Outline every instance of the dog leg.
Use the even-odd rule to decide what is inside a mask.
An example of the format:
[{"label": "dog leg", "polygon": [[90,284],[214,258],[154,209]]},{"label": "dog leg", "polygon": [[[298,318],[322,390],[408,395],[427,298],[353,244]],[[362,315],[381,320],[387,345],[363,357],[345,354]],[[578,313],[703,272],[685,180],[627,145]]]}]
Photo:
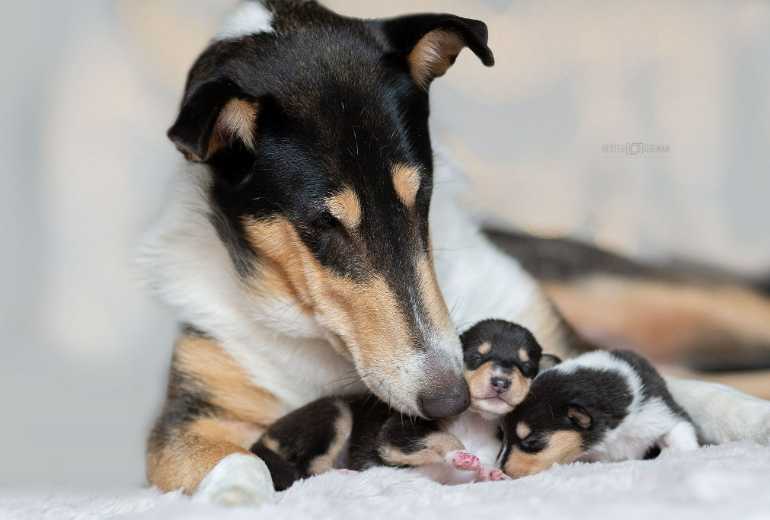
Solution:
[{"label": "dog leg", "polygon": [[269,472],[264,462],[248,450],[264,431],[265,427],[283,414],[284,410],[275,397],[255,385],[239,365],[212,339],[196,333],[182,335],[175,348],[166,404],[150,435],[147,454],[147,474],[149,482],[163,491],[181,490],[187,494],[195,494],[198,500],[231,505],[254,505],[270,500],[274,492]]},{"label": "dog leg", "polygon": [[717,444],[734,441],[749,440],[766,445],[770,444],[770,402],[747,395],[725,385],[698,381],[670,378],[666,378],[670,391],[676,401],[684,408],[694,421],[701,441],[705,443]]},{"label": "dog leg", "polygon": [[378,452],[381,459],[387,464],[395,466],[408,466],[415,467],[433,464],[449,464],[456,467],[465,465],[473,466],[474,471],[479,460],[474,456],[464,451],[464,445],[454,436],[440,430],[438,423],[419,419],[402,421],[401,417],[393,416],[385,422],[378,436]]},{"label": "dog leg", "polygon": [[187,494],[194,494],[197,500],[224,505],[255,505],[272,500],[274,491],[269,471],[265,465],[259,458],[223,437],[207,437],[201,434],[197,421],[181,427],[162,442],[151,442],[148,458],[148,480],[164,491],[180,489]]}]

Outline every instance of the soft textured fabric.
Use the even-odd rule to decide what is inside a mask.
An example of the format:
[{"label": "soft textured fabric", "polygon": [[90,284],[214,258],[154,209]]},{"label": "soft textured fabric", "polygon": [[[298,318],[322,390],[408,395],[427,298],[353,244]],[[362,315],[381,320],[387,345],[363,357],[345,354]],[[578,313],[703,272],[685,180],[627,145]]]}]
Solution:
[{"label": "soft textured fabric", "polygon": [[0,488],[0,519],[138,519],[189,520],[206,519],[292,520],[339,518],[447,520],[451,518],[524,519],[601,519],[644,520],[669,518],[702,520],[714,518],[756,520],[770,518],[770,449],[745,442],[702,449],[692,453],[665,456],[653,461],[632,461],[614,464],[575,464],[557,467],[538,475],[514,481],[471,484],[451,487],[438,485],[411,471],[377,468],[359,474],[337,472],[300,482],[287,491],[278,495],[278,502],[255,509],[225,509],[197,503],[177,493],[163,495],[154,490],[137,489],[101,496],[63,494],[26,494]]}]

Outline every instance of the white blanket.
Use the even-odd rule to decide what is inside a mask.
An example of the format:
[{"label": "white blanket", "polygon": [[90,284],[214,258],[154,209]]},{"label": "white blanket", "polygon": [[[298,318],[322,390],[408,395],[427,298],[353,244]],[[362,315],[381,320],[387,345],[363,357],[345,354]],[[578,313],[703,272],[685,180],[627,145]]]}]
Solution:
[{"label": "white blanket", "polygon": [[327,519],[402,519],[439,520],[481,518],[489,520],[564,519],[678,520],[722,518],[732,520],[753,520],[770,519],[770,449],[747,442],[701,449],[695,453],[665,456],[653,461],[637,461],[612,464],[575,464],[557,467],[541,474],[515,481],[484,483],[450,487],[438,485],[411,471],[377,468],[358,474],[333,473],[300,482],[286,492],[279,494],[277,503],[254,509],[224,509],[197,503],[177,493],[162,494],[150,489],[136,489],[114,494],[95,496],[71,494],[29,494],[0,488],[0,519],[146,519],[179,520],[214,519],[284,520]]}]

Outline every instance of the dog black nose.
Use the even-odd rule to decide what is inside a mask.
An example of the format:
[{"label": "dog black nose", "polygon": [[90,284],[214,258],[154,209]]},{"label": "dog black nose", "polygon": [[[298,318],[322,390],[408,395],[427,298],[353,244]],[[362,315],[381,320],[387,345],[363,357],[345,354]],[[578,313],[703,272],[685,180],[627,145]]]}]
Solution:
[{"label": "dog black nose", "polygon": [[491,377],[491,385],[496,392],[502,393],[509,389],[511,385],[511,381],[509,379],[500,377]]},{"label": "dog black nose", "polygon": [[448,385],[442,385],[420,395],[418,402],[423,414],[430,419],[436,419],[454,416],[459,414],[466,410],[470,403],[470,393],[467,384],[461,376]]}]

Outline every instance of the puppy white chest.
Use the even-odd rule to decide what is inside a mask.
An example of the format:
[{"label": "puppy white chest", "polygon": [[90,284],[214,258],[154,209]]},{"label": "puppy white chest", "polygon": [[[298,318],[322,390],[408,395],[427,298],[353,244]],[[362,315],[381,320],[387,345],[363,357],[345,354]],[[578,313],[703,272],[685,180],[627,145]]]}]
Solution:
[{"label": "puppy white chest", "polygon": [[447,431],[459,439],[464,445],[466,450],[478,457],[483,465],[495,466],[501,443],[497,436],[498,424],[497,420],[489,420],[472,411],[467,411],[447,424]]}]

